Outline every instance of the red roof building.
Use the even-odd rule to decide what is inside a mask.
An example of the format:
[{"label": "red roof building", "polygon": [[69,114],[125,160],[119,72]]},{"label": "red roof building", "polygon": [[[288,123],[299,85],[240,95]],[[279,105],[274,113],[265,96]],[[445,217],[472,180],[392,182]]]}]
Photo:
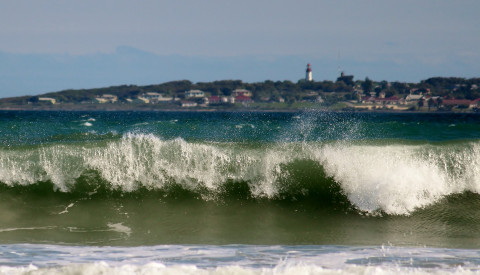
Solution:
[{"label": "red roof building", "polygon": [[457,106],[462,105],[471,106],[469,105],[474,104],[473,101],[464,99],[445,99],[442,104],[446,106]]},{"label": "red roof building", "polygon": [[217,104],[221,102],[221,98],[218,96],[211,96],[208,98],[208,102],[211,104]]},{"label": "red roof building", "polygon": [[236,102],[245,103],[251,103],[254,101],[249,97],[241,95],[237,96],[236,95],[235,100]]}]

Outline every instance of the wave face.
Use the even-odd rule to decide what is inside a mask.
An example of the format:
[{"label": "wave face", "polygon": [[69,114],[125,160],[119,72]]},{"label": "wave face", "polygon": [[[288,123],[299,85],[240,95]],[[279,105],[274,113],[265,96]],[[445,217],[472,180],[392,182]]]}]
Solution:
[{"label": "wave face", "polygon": [[334,114],[324,113],[199,113],[109,112],[88,113],[50,112],[0,112],[0,243],[54,243],[92,245],[221,244],[315,244],[376,245],[389,242],[407,246],[429,245],[466,248],[479,247],[480,241],[475,234],[480,228],[480,127],[477,115]]},{"label": "wave face", "polygon": [[143,189],[152,190],[165,190],[175,185],[183,189],[201,194],[204,199],[213,199],[223,194],[228,186],[244,187],[249,197],[260,199],[276,199],[284,197],[308,197],[310,193],[337,192],[329,196],[345,196],[353,207],[363,212],[373,213],[380,212],[396,215],[407,215],[418,209],[433,204],[449,195],[467,192],[479,193],[480,189],[480,142],[464,142],[429,144],[381,144],[370,142],[302,142],[254,144],[248,143],[206,143],[188,142],[182,139],[164,140],[152,134],[127,134],[117,140],[84,144],[51,145],[0,151],[0,181],[8,186],[25,186],[50,181],[60,192],[73,192],[80,181],[88,181],[92,185],[102,185],[114,191],[133,192]]}]

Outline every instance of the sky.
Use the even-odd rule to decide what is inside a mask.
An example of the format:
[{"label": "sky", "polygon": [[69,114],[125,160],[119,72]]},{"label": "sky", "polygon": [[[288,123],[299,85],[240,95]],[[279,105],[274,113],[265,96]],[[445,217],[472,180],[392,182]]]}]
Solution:
[{"label": "sky", "polygon": [[480,77],[480,0],[401,0],[341,0],[335,1],[313,0],[245,0],[239,1],[221,0],[138,0],[134,1],[120,0],[6,0],[0,2],[0,97],[31,95],[71,88],[88,88],[127,84],[145,85],[185,79],[197,82],[227,79],[239,79],[246,82],[287,80],[296,81],[304,77],[306,64],[311,62],[314,80],[336,80],[339,69],[359,79],[416,82],[434,76]]}]

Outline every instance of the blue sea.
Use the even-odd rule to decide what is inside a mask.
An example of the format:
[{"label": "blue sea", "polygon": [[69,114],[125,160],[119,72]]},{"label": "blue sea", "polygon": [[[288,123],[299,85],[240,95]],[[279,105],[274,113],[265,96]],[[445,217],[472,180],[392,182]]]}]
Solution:
[{"label": "blue sea", "polygon": [[113,112],[0,111],[0,274],[452,274],[480,274],[480,114],[338,113],[311,111],[292,113],[257,112]]}]

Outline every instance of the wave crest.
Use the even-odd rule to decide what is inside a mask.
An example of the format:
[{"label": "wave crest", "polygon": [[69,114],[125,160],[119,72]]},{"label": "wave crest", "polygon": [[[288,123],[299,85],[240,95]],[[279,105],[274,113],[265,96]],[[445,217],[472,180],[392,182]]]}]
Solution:
[{"label": "wave crest", "polygon": [[428,206],[451,194],[468,191],[480,193],[480,144],[471,142],[415,145],[332,142],[333,143],[305,142],[252,144],[229,143],[200,143],[188,142],[182,139],[164,140],[150,134],[128,134],[119,139],[106,142],[60,145],[48,145],[26,148],[0,150],[0,181],[9,186],[26,185],[49,181],[60,191],[70,192],[81,179],[87,177],[90,171],[103,180],[110,189],[125,192],[132,192],[140,189],[162,190],[174,185],[186,190],[207,194],[206,198],[234,190],[243,192],[254,198],[287,198],[306,197],[330,200],[346,196],[351,204],[359,210],[370,213],[379,211],[389,214],[409,214],[416,209]]}]

